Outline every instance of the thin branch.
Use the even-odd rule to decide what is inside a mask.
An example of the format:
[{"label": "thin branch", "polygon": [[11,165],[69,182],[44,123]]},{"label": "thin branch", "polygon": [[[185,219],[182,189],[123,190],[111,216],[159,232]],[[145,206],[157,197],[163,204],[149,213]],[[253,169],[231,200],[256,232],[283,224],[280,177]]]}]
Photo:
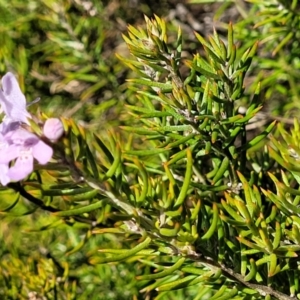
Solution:
[{"label": "thin branch", "polygon": [[[49,206],[45,205],[43,201],[33,196],[25,190],[21,184],[19,183],[9,183],[7,187],[11,188],[17,192],[19,192],[21,196],[25,198],[30,202],[34,204],[40,208],[51,213],[59,212],[62,211],[58,209],[51,206]],[[91,228],[93,228],[98,225],[97,224],[96,220],[91,220],[87,218],[80,216],[72,216],[75,221],[88,224],[92,226]]]},{"label": "thin branch", "polygon": [[291,297],[285,294],[275,290],[270,287],[264,285],[251,283],[247,281],[246,282],[244,278],[245,277],[240,274],[235,272],[230,268],[226,267],[224,264],[220,264],[212,259],[208,257],[206,257],[200,254],[196,253],[188,257],[194,260],[205,264],[212,268],[217,268],[221,269],[225,277],[230,278],[243,285],[247,287],[257,291],[261,296],[265,297],[266,295],[270,295],[277,298],[279,300],[294,300],[297,298]]},{"label": "thin branch", "polygon": [[285,294],[275,290],[270,287],[264,285],[256,284],[251,283],[244,280],[244,278],[241,274],[237,273],[236,273],[231,269],[226,267],[225,265],[221,264],[220,267],[222,269],[223,273],[229,277],[232,277],[237,281],[243,285],[259,292],[260,295],[265,296],[268,294],[275,297],[280,300],[295,300],[295,298],[293,297],[289,297],[289,296]]},{"label": "thin branch", "polygon": [[43,201],[33,196],[25,190],[21,184],[19,183],[10,183],[9,182],[8,187],[11,188],[17,192],[19,192],[21,196],[22,196],[32,203],[41,208],[44,210],[51,212],[58,212],[59,210],[51,206],[49,206],[45,205]]}]

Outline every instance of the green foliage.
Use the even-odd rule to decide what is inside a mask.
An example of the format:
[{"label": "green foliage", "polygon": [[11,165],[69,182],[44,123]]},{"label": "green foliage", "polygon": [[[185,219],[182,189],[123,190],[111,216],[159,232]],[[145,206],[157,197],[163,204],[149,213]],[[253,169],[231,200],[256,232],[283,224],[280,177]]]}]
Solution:
[{"label": "green foliage", "polygon": [[[72,82],[80,82],[78,93],[69,93],[67,97],[90,103],[81,109],[82,122],[61,116],[65,131],[60,141],[51,144],[55,154],[52,162],[44,166],[37,165],[33,174],[25,181],[1,188],[1,228],[0,295],[9,299],[45,298],[50,299],[242,299],[300,299],[299,283],[300,223],[299,212],[300,191],[299,146],[300,124],[295,120],[290,130],[282,124],[275,125],[274,116],[266,119],[261,128],[251,129],[264,112],[263,98],[273,98],[275,89],[288,99],[279,108],[289,115],[296,109],[297,85],[292,89],[282,87],[296,80],[297,71],[286,73],[285,65],[292,69],[297,65],[298,2],[261,1],[255,1],[238,24],[227,24],[224,37],[215,29],[208,38],[196,32],[197,52],[187,58],[183,54],[185,48],[181,28],[174,33],[163,19],[157,16],[152,19],[145,17],[145,25],[138,27],[130,24],[124,38],[131,56],[118,55],[119,63],[114,62],[112,75],[108,73],[110,63],[101,58],[106,23],[99,25],[91,10],[76,2],[63,1],[31,6],[20,1],[15,7],[5,7],[1,24],[3,44],[0,69],[12,68],[18,71],[23,87],[29,68],[33,74],[52,76],[51,83],[64,89]],[[107,124],[104,128],[97,118],[101,110],[107,112],[114,105],[117,128]],[[118,88],[117,74],[122,71],[122,64],[131,68],[136,76],[128,79],[126,87]],[[65,108],[62,104],[63,95],[58,93],[55,103],[49,104],[48,112],[60,114]],[[97,106],[94,101],[107,87],[115,94]],[[29,92],[40,85],[39,92],[46,88],[44,84],[31,78],[27,80]],[[104,14],[104,6],[96,1],[93,7],[97,16]],[[125,98],[126,106],[116,105],[118,97]],[[271,75],[265,79],[260,74],[270,68]],[[267,18],[262,21],[255,15],[258,11]],[[32,127],[40,135],[39,124],[32,123]],[[280,81],[276,75],[288,76],[287,81]],[[272,51],[277,60],[263,55]],[[34,38],[30,38],[30,30],[38,32]],[[218,8],[227,10],[229,2]],[[254,22],[256,26],[250,30],[246,27]],[[21,17],[19,10],[28,12]],[[248,84],[251,76],[258,77]],[[86,124],[91,119],[92,129]],[[237,0],[235,5],[244,8]],[[45,91],[46,100],[51,97]],[[46,115],[38,115],[44,121]]]},{"label": "green foliage", "polygon": [[[92,120],[115,105],[120,94],[117,89],[118,81],[116,74],[120,75],[123,71],[113,58],[109,61],[104,57],[109,55],[104,47],[104,36],[110,33],[110,24],[106,22],[99,22],[99,18],[105,19],[105,11],[100,1],[94,1],[87,4],[80,1],[72,3],[72,1],[62,0],[58,1],[0,1],[0,30],[1,34],[0,69],[3,74],[8,68],[18,71],[21,87],[35,97],[41,97],[43,109],[50,114],[62,114],[69,117],[73,116],[78,118],[78,113],[87,122]],[[107,118],[103,118],[102,122],[112,119],[116,113],[112,108],[111,115],[107,114]],[[89,124],[101,128],[101,121],[96,124]],[[92,104],[100,102],[106,100],[103,104],[96,106]],[[27,78],[30,72],[31,77]]]},{"label": "green foliage", "polygon": [[[241,3],[244,1],[236,1],[237,8],[240,13],[240,19],[235,26],[237,39],[244,42],[244,47],[248,47],[255,41],[259,40],[259,49],[255,64],[253,67],[253,80],[252,91],[256,88],[258,82],[261,82],[263,99],[265,99],[270,111],[276,116],[297,116],[297,111],[299,108],[298,98],[299,92],[299,87],[297,83],[299,76],[299,10],[299,1],[295,0],[291,1],[277,0],[272,0],[262,1],[250,0],[252,6]],[[228,6],[228,1],[222,1],[225,10]]]}]

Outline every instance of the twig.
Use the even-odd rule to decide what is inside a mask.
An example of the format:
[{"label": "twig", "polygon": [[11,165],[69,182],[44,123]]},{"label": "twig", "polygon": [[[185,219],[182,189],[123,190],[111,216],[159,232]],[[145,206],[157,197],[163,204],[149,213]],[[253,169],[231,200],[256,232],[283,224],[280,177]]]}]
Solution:
[{"label": "twig", "polygon": [[256,284],[251,283],[244,280],[244,278],[241,274],[237,273],[236,273],[231,269],[226,267],[225,265],[221,264],[220,267],[224,273],[228,276],[232,277],[237,281],[243,285],[259,292],[260,295],[265,296],[268,294],[275,297],[280,300],[295,300],[295,298],[293,297],[289,297],[289,296],[285,294],[275,290],[270,287],[264,285]]},{"label": "twig", "polygon": [[[43,201],[33,196],[24,189],[21,184],[17,183],[9,183],[8,186],[17,192],[19,192],[21,196],[25,198],[30,202],[34,204],[40,208],[46,211],[54,213],[56,212],[60,212],[61,210],[54,208],[55,207],[45,205]],[[89,224],[93,227],[92,228],[97,226],[97,224],[95,220],[91,220],[87,218],[79,216],[73,216],[73,220],[83,223]]]},{"label": "twig", "polygon": [[216,262],[212,259],[208,257],[206,257],[200,254],[194,254],[189,257],[194,260],[205,264],[212,268],[217,268],[221,269],[226,278],[231,278],[237,282],[247,287],[257,291],[261,296],[265,297],[266,295],[270,295],[277,298],[279,300],[294,300],[297,298],[291,297],[285,294],[275,290],[270,287],[264,285],[251,283],[247,281],[246,282],[244,278],[245,277],[240,274],[235,272],[230,268],[226,267],[224,264],[220,264]]},{"label": "twig", "polygon": [[38,206],[44,210],[51,212],[58,212],[59,210],[51,206],[49,206],[45,205],[43,201],[33,196],[24,189],[20,183],[9,183],[8,186],[9,187],[16,191],[20,193],[21,197],[22,196],[32,203]]}]

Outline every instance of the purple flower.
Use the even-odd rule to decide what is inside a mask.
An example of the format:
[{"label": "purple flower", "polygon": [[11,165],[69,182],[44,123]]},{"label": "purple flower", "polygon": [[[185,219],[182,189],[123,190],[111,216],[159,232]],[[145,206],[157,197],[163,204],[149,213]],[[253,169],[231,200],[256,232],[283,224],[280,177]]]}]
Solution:
[{"label": "purple flower", "polygon": [[15,77],[12,73],[8,72],[3,76],[1,81],[2,85],[2,90],[0,90],[0,101],[1,107],[5,114],[7,119],[6,123],[10,122],[11,120],[25,123],[29,124],[27,118],[30,118],[30,114],[27,112],[26,105],[26,99],[19,86],[18,82]]},{"label": "purple flower", "polygon": [[8,175],[7,176],[8,170],[9,168],[7,164],[0,164],[0,181],[3,186],[6,186],[11,180]]},{"label": "purple flower", "polygon": [[46,120],[46,121],[43,128],[43,132],[45,137],[52,141],[56,141],[57,140],[62,136],[64,132],[64,128],[62,122],[57,118],[50,118]]},{"label": "purple flower", "polygon": [[51,159],[53,152],[52,148],[42,141],[36,135],[22,127],[22,124],[30,125],[27,119],[31,117],[26,108],[26,101],[25,97],[21,91],[16,79],[12,73],[8,73],[2,77],[2,90],[0,90],[0,101],[1,107],[5,114],[5,117],[0,125],[0,181],[2,185],[6,185],[11,181],[18,181],[24,179],[33,171],[34,161],[35,158],[40,164],[46,164]]},{"label": "purple flower", "polygon": [[[0,164],[9,164],[12,160],[16,160],[15,161],[14,165],[7,170],[7,175],[11,180],[18,181],[23,179],[30,174],[33,170],[33,164],[34,158],[41,164],[45,164],[51,159],[53,152],[52,148],[39,139],[36,135],[20,127],[13,131],[8,132],[4,137],[4,141],[2,146],[0,149]],[[1,174],[1,168],[0,171]]]}]

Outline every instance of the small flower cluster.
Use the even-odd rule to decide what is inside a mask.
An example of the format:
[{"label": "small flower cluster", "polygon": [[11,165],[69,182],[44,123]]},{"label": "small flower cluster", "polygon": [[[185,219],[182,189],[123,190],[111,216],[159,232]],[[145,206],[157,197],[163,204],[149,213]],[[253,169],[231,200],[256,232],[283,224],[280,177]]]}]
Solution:
[{"label": "small flower cluster", "polygon": [[[33,171],[34,159],[35,159],[41,164],[47,164],[52,157],[53,153],[52,148],[44,142],[37,136],[28,130],[30,124],[27,120],[32,117],[27,110],[26,99],[22,92],[16,79],[12,73],[9,72],[2,77],[2,91],[0,88],[0,101],[1,109],[5,115],[0,126],[0,183],[5,186],[12,181],[19,181],[25,178]],[[57,118],[56,120],[54,132],[59,131],[62,135],[62,124]],[[47,132],[51,132],[51,123],[54,119],[50,119],[53,120],[47,123]],[[49,138],[53,139],[53,134]]]}]

